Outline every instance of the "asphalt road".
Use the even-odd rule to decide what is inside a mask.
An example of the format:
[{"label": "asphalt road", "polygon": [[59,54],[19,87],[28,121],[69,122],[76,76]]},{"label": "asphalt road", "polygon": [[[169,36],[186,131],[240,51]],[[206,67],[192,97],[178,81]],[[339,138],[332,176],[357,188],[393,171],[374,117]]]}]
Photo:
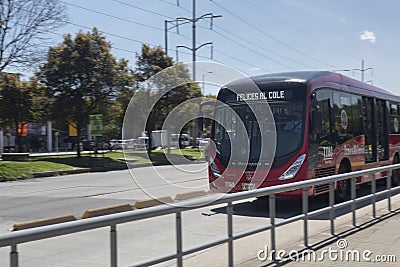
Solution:
[{"label": "asphalt road", "polygon": [[[181,165],[184,170],[179,170],[174,166],[162,166],[154,168],[142,168],[133,170],[133,178],[127,170],[104,173],[93,173],[4,183],[0,183],[0,225],[2,233],[11,227],[13,223],[71,213],[80,218],[84,210],[115,204],[132,203],[137,200],[160,196],[171,196],[183,192],[208,189],[205,164]],[[104,228],[23,244],[18,246],[20,266],[62,266],[109,266],[109,228]],[[119,266],[125,266],[154,257],[175,252],[175,215],[168,215],[118,226],[118,258]],[[226,237],[227,231],[225,207],[216,206],[209,208],[202,208],[183,213],[183,238],[184,250],[208,241]],[[236,233],[269,224],[268,205],[266,199],[251,199],[234,205],[234,232]],[[256,257],[258,251],[269,243],[269,232],[235,241],[235,265],[246,266],[247,261]],[[205,253],[197,253],[195,257],[189,256],[186,260],[193,266],[227,266],[226,246],[224,245]],[[278,244],[297,243],[302,237],[302,222],[296,222],[277,229]],[[282,220],[300,213],[301,203],[300,199],[277,198],[277,221]],[[329,226],[328,215],[322,215],[312,219],[309,234],[327,232]],[[327,199],[323,196],[310,199],[310,210],[322,207]],[[9,248],[0,248],[0,266],[8,266]],[[369,207],[357,212],[359,216],[371,211]],[[346,214],[349,209],[340,209],[336,215],[340,216]],[[370,190],[366,186],[359,194],[365,194]],[[161,266],[175,265],[174,260]],[[347,215],[341,216],[349,219]]]},{"label": "asphalt road", "polygon": [[0,231],[4,231],[10,228],[14,223],[69,214],[81,217],[85,210],[117,204],[128,203],[132,205],[137,200],[169,196],[174,196],[179,193],[201,190],[208,190],[208,184],[205,164],[193,164],[189,165],[147,167],[128,170],[99,173],[90,173],[44,178],[33,179],[20,181],[0,183]]}]

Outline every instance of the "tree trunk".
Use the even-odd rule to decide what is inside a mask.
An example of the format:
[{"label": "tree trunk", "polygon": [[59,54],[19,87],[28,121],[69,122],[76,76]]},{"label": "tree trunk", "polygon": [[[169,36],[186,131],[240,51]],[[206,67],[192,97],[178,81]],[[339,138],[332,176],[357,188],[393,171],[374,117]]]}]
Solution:
[{"label": "tree trunk", "polygon": [[77,137],[76,144],[77,158],[80,158],[81,156],[80,141],[80,135],[81,123],[79,120],[77,123]]},{"label": "tree trunk", "polygon": [[151,128],[147,128],[149,129],[146,129],[146,131],[148,135],[148,140],[147,153],[150,154],[152,149],[152,136],[151,132],[152,132]]}]

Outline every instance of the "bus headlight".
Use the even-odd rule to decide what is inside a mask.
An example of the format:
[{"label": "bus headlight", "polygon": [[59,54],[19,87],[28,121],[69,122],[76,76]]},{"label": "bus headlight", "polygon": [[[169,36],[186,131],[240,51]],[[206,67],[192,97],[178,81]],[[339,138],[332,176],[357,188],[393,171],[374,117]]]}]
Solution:
[{"label": "bus headlight", "polygon": [[221,173],[221,172],[217,166],[217,165],[213,159],[211,157],[210,160],[210,168],[212,172],[213,175],[217,178],[223,178],[222,174]]},{"label": "bus headlight", "polygon": [[279,177],[279,180],[283,181],[284,180],[288,180],[294,178],[297,173],[300,169],[305,159],[306,155],[307,154],[302,154],[304,155],[299,156],[293,164]]}]

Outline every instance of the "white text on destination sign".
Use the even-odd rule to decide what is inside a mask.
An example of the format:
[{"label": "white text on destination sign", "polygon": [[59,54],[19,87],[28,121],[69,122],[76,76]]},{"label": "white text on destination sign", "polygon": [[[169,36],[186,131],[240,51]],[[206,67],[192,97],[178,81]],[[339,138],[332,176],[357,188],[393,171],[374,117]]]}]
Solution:
[{"label": "white text on destination sign", "polygon": [[267,100],[280,99],[284,99],[285,97],[285,91],[272,91],[268,92],[257,92],[253,93],[237,94],[237,101],[242,101],[261,100]]}]

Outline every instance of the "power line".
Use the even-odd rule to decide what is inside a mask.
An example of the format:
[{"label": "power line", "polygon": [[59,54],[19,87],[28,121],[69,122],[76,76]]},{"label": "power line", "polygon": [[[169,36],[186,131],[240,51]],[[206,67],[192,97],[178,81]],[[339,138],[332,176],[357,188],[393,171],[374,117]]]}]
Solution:
[{"label": "power line", "polygon": [[[102,12],[98,11],[88,8],[73,4],[70,4],[63,1],[60,1],[68,5],[88,11],[94,13],[109,17],[123,21],[142,26],[150,28],[161,31],[165,31],[163,29],[159,28],[149,25],[137,22],[127,19],[112,15]],[[150,11],[150,10],[139,8],[130,4],[125,3],[117,0],[112,0],[126,5],[127,5],[131,7],[137,8],[141,10],[167,18],[172,18],[159,13]],[[175,32],[173,33],[185,39],[190,40],[188,37]]]},{"label": "power line", "polygon": [[[116,37],[127,40],[141,44],[144,44],[156,47],[158,45],[154,45],[137,40],[132,38],[123,36],[116,34],[99,30],[99,32],[105,34]],[[67,22],[68,24],[83,28],[87,29],[92,30],[93,28],[86,26],[78,24],[71,22]]]},{"label": "power line", "polygon": [[250,63],[244,61],[235,57],[233,57],[224,52],[217,50],[214,51],[218,53],[219,53],[227,57],[237,61],[241,63],[245,64],[254,68],[262,69],[268,72],[272,73],[272,71],[268,70],[267,70],[264,68],[262,68],[259,66],[254,65]]},{"label": "power line", "polygon": [[[262,50],[284,59],[303,66],[315,69],[318,69],[314,67],[301,62],[290,58],[275,52],[267,49],[264,47],[263,47],[256,43],[244,38],[221,27],[216,25],[215,27],[235,37],[252,45]],[[222,36],[223,34],[215,30],[213,30],[213,31]]]},{"label": "power line", "polygon": [[[102,31],[99,30],[100,33],[104,33],[106,34],[113,35],[116,37],[121,38],[138,43],[143,44],[154,47],[158,47],[160,45],[156,45],[148,43],[143,42],[129,38],[122,36],[116,35]],[[136,51],[130,50],[129,50],[117,47],[113,45],[111,45],[111,49],[113,49],[125,52],[134,54],[135,52]],[[91,29],[90,27],[85,26],[73,23],[67,23],[75,26],[77,26],[82,28]],[[65,35],[55,32],[48,31],[46,32],[55,35],[57,35],[62,37]],[[191,53],[187,52],[181,52],[182,54],[191,55]],[[198,57],[206,59],[208,59],[208,57],[202,56],[199,55]],[[175,51],[171,49],[169,49],[172,51]],[[217,62],[219,61],[213,60]]]},{"label": "power line", "polygon": [[269,34],[258,27],[250,23],[226,8],[221,5],[215,1],[209,0],[216,5],[221,9],[230,14],[242,22],[271,39],[278,43],[295,52],[324,65],[331,66],[329,67],[338,68],[331,64],[320,60],[313,57],[303,52],[298,49],[291,46],[282,41],[270,34]]},{"label": "power line", "polygon": [[[192,25],[192,47],[190,47],[182,45],[176,46],[177,50],[179,48],[184,48],[190,50],[192,53],[192,60],[193,68],[192,72],[193,76],[193,81],[197,80],[196,79],[196,54],[197,50],[204,46],[209,45],[211,45],[211,59],[212,57],[213,46],[212,42],[203,43],[198,46],[195,45],[197,45],[196,38],[196,25],[198,21],[208,18],[211,20],[210,24],[210,28],[212,28],[214,18],[219,18],[223,16],[219,15],[215,15],[211,13],[204,14],[198,17],[196,17],[196,0],[192,0],[192,18],[180,17],[176,18],[177,26],[181,23],[183,24],[187,22],[191,23]],[[167,37],[167,33],[168,29],[169,28],[165,27],[165,37]],[[167,23],[165,23],[166,27]],[[166,43],[167,45],[167,40]]]},{"label": "power line", "polygon": [[370,67],[366,68],[364,66],[364,60],[362,60],[361,63],[361,68],[359,69],[353,69],[353,71],[360,71],[361,73],[361,81],[364,82],[364,72],[368,70],[374,71],[372,70],[374,69]]},{"label": "power line", "polygon": [[166,18],[173,19],[173,18],[163,14],[146,9],[140,7],[134,6],[136,5],[131,4],[121,1],[117,0],[113,0],[113,1],[130,7],[147,12],[148,13],[149,13],[160,16],[164,18]]},{"label": "power line", "polygon": [[[127,37],[111,33],[100,30],[98,32],[109,35],[123,39],[137,43],[142,44],[143,44],[154,47],[158,47],[161,45],[157,45],[137,40]],[[70,22],[66,22],[69,24],[79,27],[91,30],[92,28],[82,25]],[[116,50],[126,51],[128,51],[124,49],[119,48]],[[190,53],[180,52],[184,54],[190,55]],[[174,51],[173,49],[169,49],[170,51]],[[205,58],[209,59],[207,57],[203,57],[201,58]],[[114,47],[113,47],[111,48],[116,48]],[[131,52],[134,53],[134,51]]]},{"label": "power line", "polygon": [[170,5],[172,5],[181,9],[185,11],[190,14],[191,12],[191,11],[185,8],[180,5],[179,4],[179,0],[177,0],[177,4],[174,4],[165,0],[158,0],[161,2],[166,3]]},{"label": "power line", "polygon": [[313,35],[306,32],[283,19],[277,16],[272,14],[269,12],[264,8],[259,5],[255,4],[253,1],[247,0],[246,2],[251,5],[257,9],[262,11],[264,15],[265,14],[277,20],[282,23],[287,25],[287,26],[300,33],[307,36],[307,38],[310,38],[318,42],[323,45],[331,48],[341,53],[343,53],[355,59],[359,59],[358,58],[354,56],[354,55],[343,50],[333,46],[317,38]]},{"label": "power line", "polygon": [[[119,17],[95,10],[77,5],[68,3],[64,1],[60,1],[66,4],[78,8],[94,13],[120,20],[142,26],[149,27],[153,29],[162,30],[162,29],[141,23]],[[141,44],[145,44],[155,47],[159,45],[156,45],[147,43],[127,37],[104,31],[99,31],[105,34],[123,39],[135,42]],[[167,18],[171,18],[171,17],[155,12],[142,8],[117,0],[112,0],[114,1],[146,12]],[[252,67],[255,68],[259,68],[259,67],[228,55],[225,53],[218,50],[214,49],[214,51],[234,60]],[[70,22],[66,23],[79,27],[87,29],[92,29],[89,27]],[[190,38],[186,36],[182,35],[178,33],[174,33],[188,40],[190,40]],[[129,50],[113,47],[114,49],[126,52]],[[209,58],[202,56],[198,56],[201,58],[207,59]],[[188,55],[191,53],[180,52],[184,54]],[[171,49],[167,49],[167,51],[176,51]],[[183,9],[185,8],[180,7]],[[269,59],[272,60],[274,59]]]},{"label": "power line", "polygon": [[164,30],[160,28],[159,28],[149,25],[137,22],[119,17],[112,15],[108,14],[98,11],[88,8],[65,2],[66,1],[59,1],[67,5],[72,6],[76,8],[82,9],[88,11],[99,14],[105,16],[109,17],[123,21],[135,24],[141,26],[157,30],[162,31]]},{"label": "power line", "polygon": [[[99,29],[99,32],[112,36],[130,41],[141,44],[145,44],[154,47],[160,46],[161,45],[156,45],[144,42],[127,37],[108,32],[103,31]],[[218,50],[214,50],[217,52],[224,55],[229,58],[237,61],[250,66],[253,67],[259,67],[228,55]],[[68,24],[87,29],[91,30],[93,28],[86,26],[70,22],[67,22]],[[111,47],[117,50],[128,52],[127,50],[121,48],[113,47]],[[180,53],[187,55],[191,55],[191,53],[181,51]],[[210,59],[207,57],[198,55],[199,58],[208,59]],[[170,49],[168,49],[168,51],[172,51],[174,52],[176,50]],[[213,60],[217,62],[219,61],[215,60]],[[222,62],[218,62],[221,63],[222,65]]]},{"label": "power line", "polygon": [[[178,27],[180,21],[185,21],[182,23],[190,22],[194,23],[203,18],[211,18],[211,21],[214,17],[218,17],[219,16],[214,16],[212,13],[206,14],[197,18],[195,16],[195,11],[193,11],[192,16],[193,14],[193,19],[185,18],[179,18],[172,21],[165,21],[165,39],[166,45],[165,43],[166,50],[170,50],[167,45],[167,31],[170,29],[167,27],[167,23],[171,23],[175,21],[177,23],[176,27]],[[231,56],[223,52],[216,49],[212,48],[212,51],[216,51],[216,52],[225,56],[231,59],[252,67],[255,68],[264,69],[244,61]],[[192,48],[190,48],[186,46],[176,46],[186,48],[192,51],[193,54],[201,47],[205,45],[212,44],[211,42],[201,44],[197,47],[194,46],[198,44],[198,43],[195,39],[194,37],[193,39]],[[193,63],[193,77],[195,77],[195,66]],[[260,55],[265,57],[272,61],[274,60],[267,57],[265,55],[259,54]],[[194,58],[191,62],[195,62],[195,57],[196,56],[192,55]],[[191,12],[189,10],[182,8],[188,12]],[[247,74],[249,74],[247,72],[240,70],[243,72]],[[218,62],[218,61],[212,58],[212,60]],[[206,28],[202,26],[198,27],[204,28]],[[211,22],[211,28],[213,24]],[[280,63],[275,61],[276,62],[277,63],[283,65]],[[270,71],[263,69],[266,71],[270,72]],[[165,1],[160,0],[160,1],[165,2]],[[194,4],[194,0],[193,0],[193,6]],[[195,26],[192,27],[195,29]],[[194,34],[193,32],[193,36],[195,36]],[[290,68],[289,66],[286,67]]]},{"label": "power line", "polygon": [[214,32],[226,39],[246,49],[247,50],[252,52],[269,60],[275,63],[285,67],[289,69],[295,70],[293,68],[287,65],[277,61],[255,50],[250,48],[249,47],[242,44],[227,36],[217,31],[213,30],[213,32]]},{"label": "power line", "polygon": [[[161,46],[142,41],[138,40],[132,38],[101,30],[99,30],[100,33],[115,37],[126,40],[134,42],[140,44],[144,44],[153,47],[157,47]],[[128,22],[133,22],[128,20],[124,19],[98,11],[86,8],[71,4],[71,5],[85,10],[112,18],[124,20]],[[214,50],[218,53],[238,62],[254,67],[258,68],[259,67],[249,63],[231,56],[225,53],[218,50]],[[71,25],[81,28],[91,30],[94,28],[75,23],[67,21],[64,23]],[[128,50],[111,45],[111,49],[113,49],[133,54],[135,51]],[[62,37],[64,36],[64,34],[48,31],[46,32],[54,35],[58,35]],[[187,55],[191,55],[191,53],[181,51],[180,53]],[[199,58],[208,59],[210,58],[204,56],[198,55]],[[223,63],[213,58],[213,61],[223,64]],[[26,10],[27,12],[34,13],[34,12],[30,10]],[[191,39],[185,36],[179,35],[187,39]],[[167,49],[170,51],[176,51],[171,49]],[[242,70],[241,71],[247,74],[249,74]],[[64,3],[64,1],[60,1]]]}]

